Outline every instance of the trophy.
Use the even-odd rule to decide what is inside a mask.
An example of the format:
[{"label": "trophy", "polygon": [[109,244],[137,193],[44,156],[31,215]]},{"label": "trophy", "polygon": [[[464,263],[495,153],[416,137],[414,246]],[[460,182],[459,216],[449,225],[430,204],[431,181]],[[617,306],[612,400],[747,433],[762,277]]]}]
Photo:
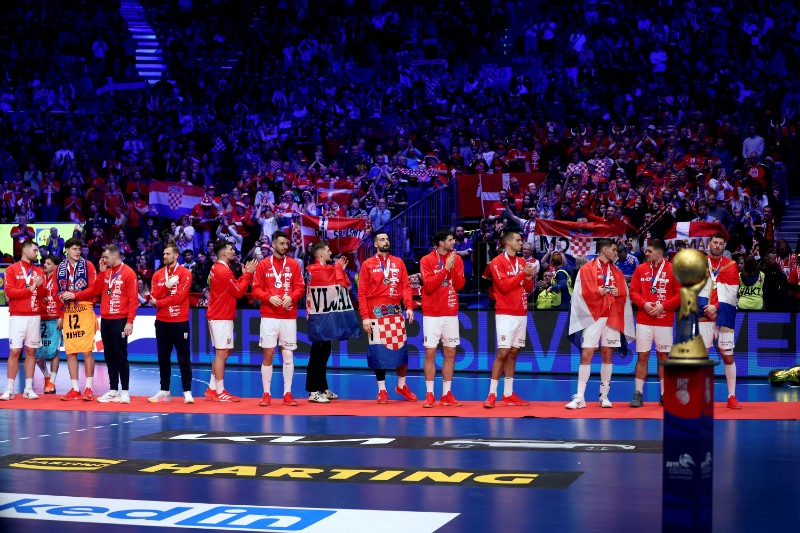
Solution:
[{"label": "trophy", "polygon": [[796,366],[791,368],[782,370],[772,370],[769,374],[768,380],[771,385],[775,386],[785,384],[792,386],[800,386],[800,366]]},{"label": "trophy", "polygon": [[697,250],[687,248],[677,253],[672,262],[673,270],[675,277],[681,284],[680,294],[681,301],[677,319],[676,342],[670,353],[670,360],[684,364],[689,364],[701,362],[708,362],[709,357],[699,330],[698,318],[703,314],[698,308],[698,295],[705,286],[708,274],[706,255]]}]

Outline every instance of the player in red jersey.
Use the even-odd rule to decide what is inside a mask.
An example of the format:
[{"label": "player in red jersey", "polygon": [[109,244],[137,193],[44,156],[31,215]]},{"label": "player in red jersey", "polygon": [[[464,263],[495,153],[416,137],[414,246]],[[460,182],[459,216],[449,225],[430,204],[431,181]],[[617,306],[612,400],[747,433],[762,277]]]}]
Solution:
[{"label": "player in red jersey", "polygon": [[436,350],[441,341],[444,360],[442,366],[443,387],[440,402],[442,406],[461,406],[452,394],[451,387],[454,370],[456,349],[460,342],[458,316],[459,303],[457,291],[461,290],[465,284],[464,266],[461,258],[454,252],[455,242],[453,232],[448,229],[442,229],[434,235],[435,250],[423,257],[419,263],[423,281],[422,295],[423,330],[425,351],[424,368],[426,384],[426,394],[423,408],[431,408],[435,406],[434,383],[436,372],[435,362]]},{"label": "player in red jersey", "polygon": [[[680,304],[680,285],[674,276],[671,265],[664,256],[666,249],[664,241],[660,239],[649,239],[645,254],[646,262],[637,266],[631,279],[630,294],[632,303],[637,307],[636,324],[636,348],[638,356],[635,372],[635,389],[630,407],[639,407],[643,406],[643,387],[648,371],[648,362],[651,349],[654,343],[659,363],[667,359],[673,343],[673,334],[674,312]],[[658,365],[661,394],[660,404],[663,405],[664,384],[663,367]]]},{"label": "player in red jersey", "polygon": [[503,252],[489,263],[496,302],[496,317],[497,352],[492,368],[489,394],[484,404],[486,408],[495,408],[498,384],[501,374],[505,376],[504,383],[504,394],[499,404],[509,406],[524,406],[530,404],[513,392],[513,383],[517,356],[520,348],[525,345],[527,334],[527,294],[533,291],[533,277],[535,273],[535,266],[517,255],[522,251],[522,240],[519,232],[509,231],[502,236]]},{"label": "player in red jersey", "polygon": [[267,406],[271,404],[271,386],[274,358],[276,346],[280,345],[283,364],[284,389],[283,404],[289,406],[298,406],[291,393],[294,370],[293,353],[297,348],[297,301],[303,297],[305,287],[301,268],[296,260],[286,256],[289,246],[288,234],[277,230],[272,236],[272,245],[273,255],[260,261],[255,271],[253,283],[253,297],[261,302],[260,346],[263,350],[263,359],[261,370],[264,392],[259,406]]},{"label": "player in red jersey", "polygon": [[236,300],[244,295],[251,281],[258,262],[255,258],[246,263],[242,276],[237,280],[229,265],[237,252],[230,242],[220,239],[215,244],[214,251],[218,259],[211,269],[209,277],[209,301],[207,316],[212,343],[215,349],[215,359],[212,365],[211,379],[205,396],[215,401],[224,402],[240,402],[241,398],[232,395],[225,390],[223,381],[226,361],[233,348],[234,320],[236,316]]}]

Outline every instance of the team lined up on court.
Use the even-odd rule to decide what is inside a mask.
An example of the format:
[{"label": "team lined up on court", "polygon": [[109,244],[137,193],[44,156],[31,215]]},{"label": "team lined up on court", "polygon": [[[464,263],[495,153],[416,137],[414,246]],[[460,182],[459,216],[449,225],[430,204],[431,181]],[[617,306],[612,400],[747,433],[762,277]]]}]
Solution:
[{"label": "team lined up on court", "polygon": [[[309,338],[312,342],[306,380],[309,402],[326,403],[339,397],[328,388],[327,369],[333,341],[357,337],[363,331],[368,337],[368,365],[376,374],[378,404],[389,402],[385,371],[394,370],[397,376],[394,392],[406,401],[418,401],[406,382],[408,363],[406,324],[414,321],[415,304],[404,261],[389,254],[389,234],[379,231],[372,235],[377,254],[362,262],[358,277],[359,321],[350,299],[346,257],[331,263],[331,251],[325,242],[314,243],[305,278],[298,262],[287,255],[290,239],[280,230],[272,236],[273,256],[247,262],[238,280],[229,265],[234,255],[233,245],[221,239],[214,248],[217,258],[209,277],[210,296],[207,317],[215,356],[205,397],[223,404],[242,401],[224,388],[225,366],[233,347],[236,304],[252,284],[253,296],[261,302],[260,346],[263,350],[261,406],[270,406],[274,353],[280,347],[284,388],[281,400],[285,406],[297,406],[292,391],[297,333],[298,303],[305,295]],[[8,382],[0,400],[14,399],[14,382],[24,348],[25,399],[38,399],[32,385],[36,364],[46,374],[44,393],[54,393],[62,338],[72,387],[61,399],[130,403],[127,341],[132,332],[137,308],[137,283],[134,271],[121,261],[118,247],[111,245],[104,250],[98,269],[81,257],[81,239],[65,242],[66,258],[61,264],[54,256],[45,257],[41,269],[34,264],[39,248],[30,240],[22,245],[22,259],[6,270],[6,293],[10,306]],[[664,242],[653,238],[645,249],[647,261],[636,268],[629,288],[615,263],[616,247],[612,239],[597,240],[597,256],[578,269],[571,292],[570,338],[582,347],[576,392],[566,409],[583,409],[591,362],[599,346],[602,355],[598,405],[609,409],[613,351],[635,340],[638,354],[632,407],[642,407],[649,354],[654,343],[659,361],[667,358],[672,345],[674,313],[680,302],[679,285],[666,258]],[[456,349],[460,342],[458,292],[465,284],[463,261],[454,251],[454,233],[443,229],[434,235],[435,249],[420,260],[424,344],[425,408],[434,408],[435,355],[440,343],[443,350],[441,406],[461,406],[452,389]],[[522,242],[519,234],[510,230],[502,239],[503,251],[488,265],[494,287],[497,346],[485,407],[530,405],[513,390],[516,360],[527,339],[528,299],[537,276],[538,263],[521,258]],[[192,368],[190,363],[189,300],[191,273],[177,262],[179,249],[172,243],[165,248],[162,267],[154,275],[150,302],[157,308],[155,325],[161,388],[149,401],[170,402],[171,350],[177,353],[185,403],[195,403],[191,393]],[[717,233],[710,239],[707,282],[698,299],[702,312],[700,331],[707,349],[716,343],[725,365],[729,408],[742,408],[735,396],[736,368],[733,356],[733,334],[739,278],[737,264],[724,256],[725,236]],[[110,379],[110,390],[96,399],[92,390],[96,320],[93,305],[100,301],[101,336]],[[86,378],[83,393],[79,390],[78,355],[83,354]],[[499,378],[503,377],[503,395],[498,397]],[[634,326],[631,301],[638,309]],[[664,382],[659,366],[663,405]]]}]

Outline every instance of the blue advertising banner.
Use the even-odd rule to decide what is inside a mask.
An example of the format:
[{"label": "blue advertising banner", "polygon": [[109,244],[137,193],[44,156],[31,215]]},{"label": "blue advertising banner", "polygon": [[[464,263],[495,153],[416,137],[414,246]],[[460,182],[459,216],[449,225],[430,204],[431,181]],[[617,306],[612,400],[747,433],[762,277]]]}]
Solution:
[{"label": "blue advertising banner", "polygon": [[[800,366],[800,324],[795,313],[753,312],[738,311],[736,321],[736,345],[735,352],[738,376],[766,376],[771,369]],[[518,358],[517,372],[550,373],[577,373],[579,362],[578,351],[567,339],[568,313],[561,311],[535,311],[528,323],[528,339]],[[495,313],[489,310],[467,310],[459,313],[461,329],[461,343],[457,350],[455,367],[457,371],[489,371],[496,350]],[[260,367],[263,350],[258,346],[260,317],[258,309],[242,309],[238,312],[234,348],[228,364]],[[129,358],[131,362],[156,363],[155,309],[140,308],[129,344]],[[190,316],[192,362],[202,364],[210,364],[214,356],[208,332],[205,309],[192,309]],[[368,338],[333,342],[331,367],[367,369]],[[409,367],[413,370],[422,369],[424,357],[423,337],[421,329],[422,316],[417,312],[415,323],[408,325],[408,341]],[[306,366],[310,348],[305,311],[301,309],[298,321],[298,350],[294,353],[297,366]],[[636,359],[632,344],[626,358],[614,355],[614,374],[634,374]],[[8,357],[8,307],[0,307],[0,358]],[[658,369],[654,353],[650,359],[649,372],[654,375]],[[710,353],[711,359],[720,360],[713,348]],[[724,375],[721,365],[715,368],[715,374]],[[599,354],[594,363],[599,371]]]}]

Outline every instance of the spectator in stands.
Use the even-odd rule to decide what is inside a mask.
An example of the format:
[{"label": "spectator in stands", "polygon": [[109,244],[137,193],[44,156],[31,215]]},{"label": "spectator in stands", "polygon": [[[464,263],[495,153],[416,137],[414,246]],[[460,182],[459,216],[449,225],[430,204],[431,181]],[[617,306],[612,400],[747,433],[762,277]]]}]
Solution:
[{"label": "spectator in stands", "polygon": [[788,280],[777,261],[775,253],[767,252],[764,258],[761,270],[764,276],[763,292],[764,310],[773,311],[786,311],[792,309],[791,296]]},{"label": "spectator in stands", "polygon": [[377,206],[373,207],[369,215],[373,231],[375,231],[387,224],[392,217],[392,213],[387,206],[387,201],[384,197],[378,200]]},{"label": "spectator in stands", "polygon": [[617,243],[617,250],[618,258],[614,263],[621,271],[625,277],[629,279],[633,274],[634,271],[639,264],[638,258],[628,253],[627,247],[621,243]]},{"label": "spectator in stands", "polygon": [[765,274],[759,271],[757,261],[751,256],[747,256],[744,260],[743,268],[740,272],[739,276],[738,299],[738,308],[744,310],[760,310],[764,308],[764,296],[763,291],[765,279]]},{"label": "spectator in stands", "polygon": [[31,240],[35,238],[35,233],[33,229],[27,225],[27,216],[21,213],[18,217],[18,225],[14,227],[10,230],[10,235],[13,242],[13,256],[15,261],[19,261],[21,257],[22,245],[26,240]]},{"label": "spectator in stands", "polygon": [[65,242],[63,238],[59,236],[58,228],[52,227],[44,244],[40,246],[40,253],[42,257],[47,257],[48,255],[52,255],[60,260],[64,259],[64,244]]}]

